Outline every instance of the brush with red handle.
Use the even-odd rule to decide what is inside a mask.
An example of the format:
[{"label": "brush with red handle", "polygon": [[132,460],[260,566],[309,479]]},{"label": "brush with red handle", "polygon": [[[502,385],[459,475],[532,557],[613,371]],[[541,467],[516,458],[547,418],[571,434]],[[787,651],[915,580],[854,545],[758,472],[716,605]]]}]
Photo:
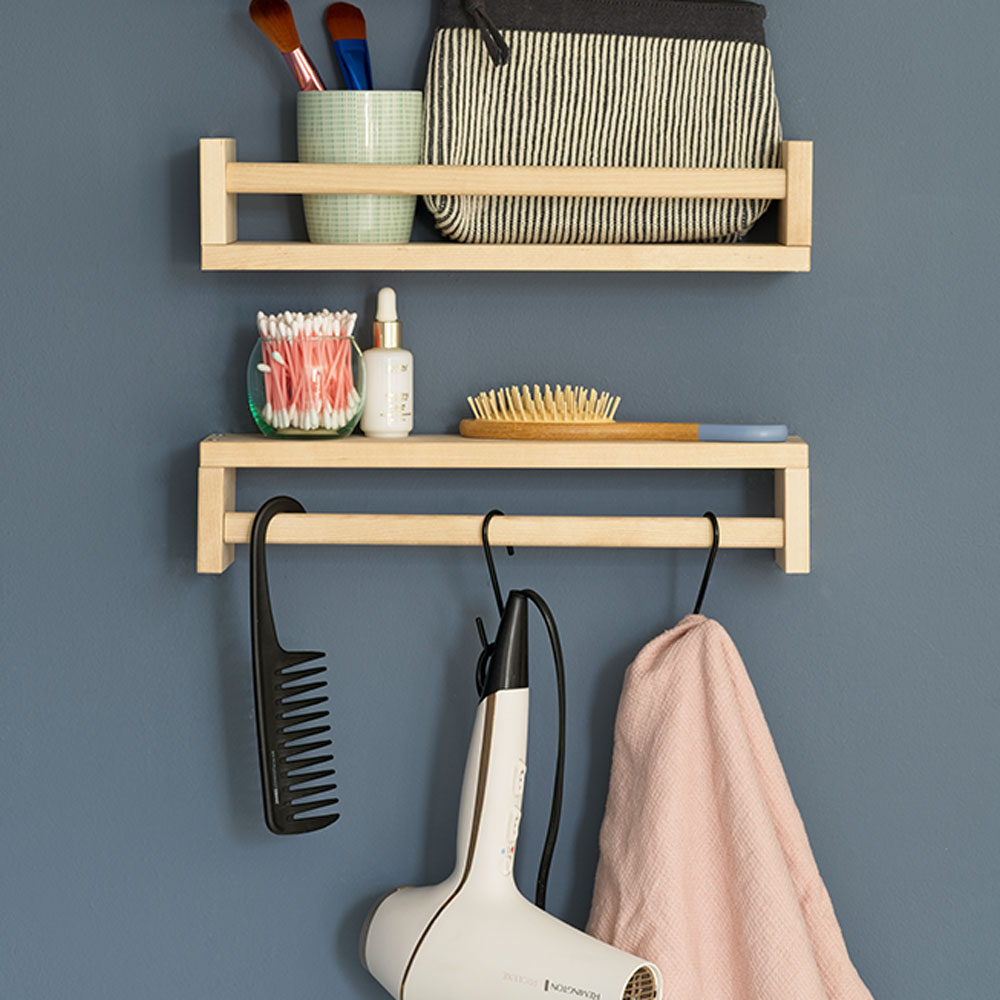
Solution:
[{"label": "brush with red handle", "polygon": [[366,23],[362,10],[348,3],[338,2],[327,7],[325,18],[336,56],[347,88],[351,90],[372,90],[373,86],[371,66],[366,34]]},{"label": "brush with red handle", "polygon": [[291,8],[285,0],[251,0],[249,11],[253,21],[282,54],[301,90],[306,91],[312,90],[321,91],[325,89],[318,72],[301,45]]}]

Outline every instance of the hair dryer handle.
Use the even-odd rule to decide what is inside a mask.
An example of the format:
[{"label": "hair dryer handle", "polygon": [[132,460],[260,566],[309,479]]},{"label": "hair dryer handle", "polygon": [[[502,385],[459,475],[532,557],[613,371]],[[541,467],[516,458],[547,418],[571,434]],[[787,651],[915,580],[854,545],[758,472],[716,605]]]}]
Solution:
[{"label": "hair dryer handle", "polygon": [[461,882],[478,879],[502,888],[506,883],[513,884],[513,865],[519,830],[526,765],[529,701],[528,688],[496,691],[483,699],[478,708],[467,758],[459,810],[455,874]]}]

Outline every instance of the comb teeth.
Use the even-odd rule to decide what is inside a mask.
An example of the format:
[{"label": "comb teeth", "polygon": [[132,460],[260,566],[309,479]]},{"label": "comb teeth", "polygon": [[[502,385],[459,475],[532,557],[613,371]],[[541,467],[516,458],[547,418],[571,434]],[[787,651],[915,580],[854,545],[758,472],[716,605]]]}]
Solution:
[{"label": "comb teeth", "polygon": [[282,660],[276,671],[281,675],[284,681],[292,679],[314,675],[325,671],[325,666],[320,666],[304,671],[298,671],[292,672],[290,668],[320,659],[326,655],[322,652],[291,652],[283,651]]},{"label": "comb teeth", "polygon": [[[322,769],[324,770],[313,771],[305,773],[299,776],[294,775],[290,775],[290,788],[295,788],[305,783],[318,780],[332,776],[336,773],[336,769]],[[312,794],[321,790],[319,787],[313,787],[309,790]],[[323,791],[332,790],[337,785],[331,785],[322,789]]]},{"label": "comb teeth", "polygon": [[293,801],[310,798],[312,795],[323,794],[335,790],[338,786],[334,783],[324,785],[301,787],[306,783],[302,782],[297,785],[290,785],[290,791]]},{"label": "comb teeth", "polygon": [[[277,812],[283,825],[299,832],[321,829],[339,818],[339,813],[318,814],[317,810],[327,810],[340,802],[337,797],[315,798],[336,790],[337,784],[328,782],[317,784],[337,773],[331,768],[316,768],[333,760],[335,755],[312,753],[333,744],[329,739],[312,739],[330,732],[330,725],[309,726],[330,715],[327,709],[309,710],[328,701],[327,696],[299,697],[305,691],[314,691],[326,686],[326,680],[299,685],[287,685],[289,673],[276,671],[276,680],[287,681],[278,687],[272,700],[275,712],[274,718],[279,749],[272,776],[277,792]],[[312,676],[325,669],[321,667],[296,672]]]},{"label": "comb teeth", "polygon": [[[282,732],[286,733],[290,737],[294,737],[297,731],[294,727],[306,723],[325,718],[329,713],[323,709],[322,711],[300,714],[282,713],[281,718],[287,720],[286,724],[282,727]],[[329,727],[325,728],[329,731]]]},{"label": "comb teeth", "polygon": [[[292,712],[315,706],[327,702],[328,698],[324,696],[313,698],[302,698],[291,700],[284,698],[278,703],[288,710],[281,714],[283,718],[291,718]],[[327,714],[324,710],[321,715]]]},{"label": "comb teeth", "polygon": [[[300,744],[286,750],[284,755],[284,759],[292,763],[291,758],[296,757],[303,753],[310,753],[316,750],[320,750],[332,745],[332,740],[326,739],[304,744]],[[332,754],[329,759],[333,759]]]},{"label": "comb teeth", "polygon": [[285,726],[279,730],[287,738],[281,739],[281,746],[291,752],[295,752],[294,741],[324,734],[330,731],[330,726],[320,726],[299,730],[288,730]]},{"label": "comb teeth", "polygon": [[271,784],[269,827],[276,832],[297,833],[321,829],[337,820],[340,814],[329,811],[340,799],[326,795],[337,788],[337,784],[322,781],[337,773],[331,768],[313,769],[334,760],[333,754],[316,752],[331,746],[333,741],[324,737],[331,731],[327,724],[312,725],[330,716],[328,709],[320,707],[329,701],[327,694],[313,694],[327,687],[326,679],[314,679],[326,671],[326,665],[306,667],[301,666],[323,657],[323,652],[289,652],[282,650],[279,658],[281,665],[269,672],[271,688],[267,701],[269,729],[274,750],[268,778]]},{"label": "comb teeth", "polygon": [[324,808],[338,804],[340,800],[336,797],[320,800],[314,803],[296,803],[287,809],[287,816],[299,826],[302,831],[321,829],[335,821],[340,817],[339,813],[327,815],[309,817],[302,814],[315,809]]},{"label": "comb teeth", "polygon": [[[279,771],[289,774],[296,771],[326,763],[335,759],[331,753],[326,755],[319,755],[299,760],[290,760],[286,758],[278,765]],[[331,774],[335,772],[330,771]]]},{"label": "comb teeth", "polygon": [[[327,682],[325,680],[304,684],[297,685],[293,687],[286,684],[281,685],[286,697],[294,695],[304,694],[321,688],[326,686]],[[321,671],[326,668],[319,668]]]}]

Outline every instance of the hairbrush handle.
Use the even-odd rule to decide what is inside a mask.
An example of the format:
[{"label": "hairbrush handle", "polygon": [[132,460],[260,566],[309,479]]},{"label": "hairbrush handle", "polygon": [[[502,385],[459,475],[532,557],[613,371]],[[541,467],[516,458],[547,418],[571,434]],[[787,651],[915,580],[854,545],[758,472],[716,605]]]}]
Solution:
[{"label": "hairbrush handle", "polygon": [[788,430],[787,425],[738,425],[718,424],[592,421],[571,422],[513,421],[466,419],[460,422],[459,431],[462,436],[477,438],[563,440],[658,440],[736,442],[781,442],[787,440]]}]

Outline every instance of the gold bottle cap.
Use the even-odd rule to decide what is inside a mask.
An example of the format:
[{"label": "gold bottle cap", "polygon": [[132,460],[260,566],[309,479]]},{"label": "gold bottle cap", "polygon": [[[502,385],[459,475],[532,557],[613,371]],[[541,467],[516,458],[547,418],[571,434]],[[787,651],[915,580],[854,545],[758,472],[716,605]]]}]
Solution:
[{"label": "gold bottle cap", "polygon": [[400,348],[402,343],[401,338],[402,324],[398,320],[382,322],[376,320],[373,326],[373,347],[378,348]]}]

